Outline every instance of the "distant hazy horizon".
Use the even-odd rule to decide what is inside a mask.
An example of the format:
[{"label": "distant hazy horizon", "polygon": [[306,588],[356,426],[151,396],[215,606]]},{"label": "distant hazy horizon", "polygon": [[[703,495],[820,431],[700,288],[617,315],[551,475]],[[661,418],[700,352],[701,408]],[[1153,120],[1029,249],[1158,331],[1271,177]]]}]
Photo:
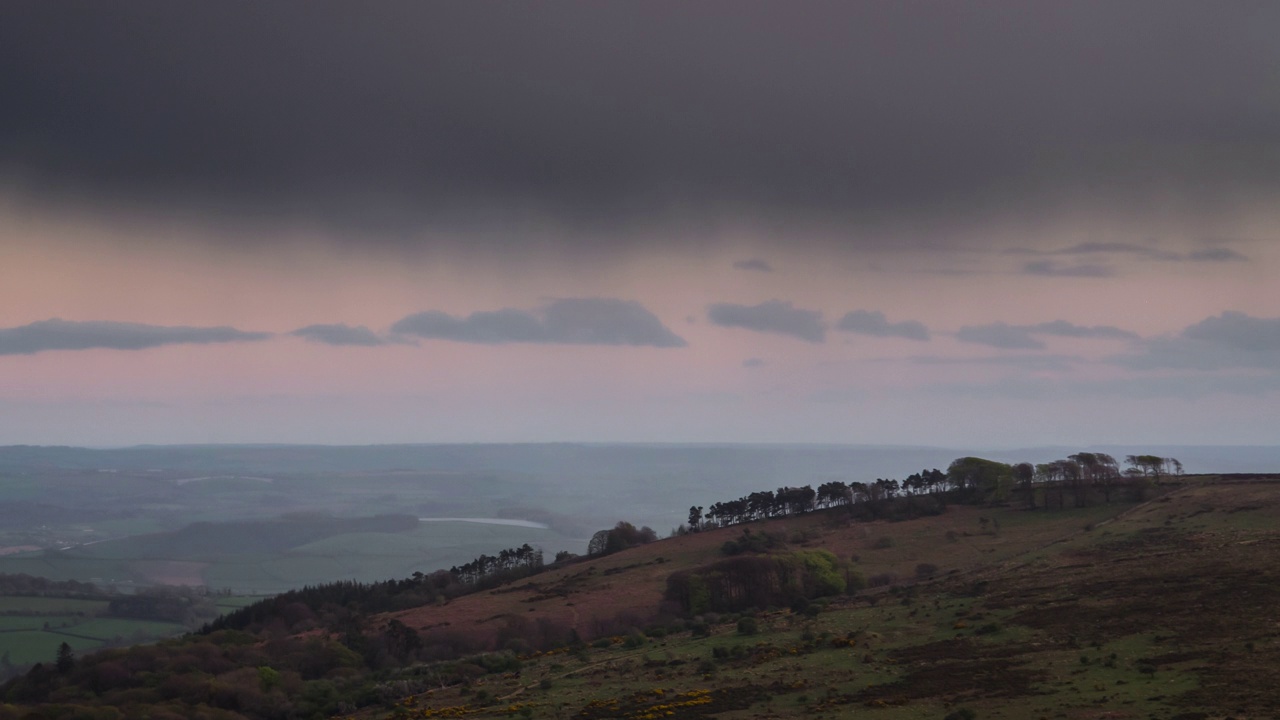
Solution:
[{"label": "distant hazy horizon", "polygon": [[308,444],[202,444],[101,447],[18,445],[0,446],[0,467],[146,472],[159,469],[240,477],[274,474],[423,471],[442,472],[487,470],[568,482],[567,477],[675,472],[697,486],[708,479],[748,487],[753,483],[804,483],[832,475],[867,480],[877,477],[902,477],[928,467],[942,468],[958,457],[976,455],[1003,462],[1045,462],[1083,451],[1110,453],[1121,462],[1130,454],[1152,454],[1179,459],[1188,473],[1280,473],[1280,445],[1129,444],[1055,445],[1019,447],[763,443],[552,443],[438,443],[350,445]]}]

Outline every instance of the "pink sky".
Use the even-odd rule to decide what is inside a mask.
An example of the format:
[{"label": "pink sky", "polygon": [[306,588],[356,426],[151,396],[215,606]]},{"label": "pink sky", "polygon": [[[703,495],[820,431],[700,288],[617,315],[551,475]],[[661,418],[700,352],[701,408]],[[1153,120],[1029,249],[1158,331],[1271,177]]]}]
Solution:
[{"label": "pink sky", "polygon": [[[493,258],[456,249],[426,257],[383,249],[366,255],[314,234],[289,242],[243,235],[228,239],[198,224],[120,223],[84,216],[10,212],[0,218],[0,286],[6,287],[0,327],[13,328],[52,318],[175,326],[223,326],[278,335],[264,341],[169,345],[133,350],[83,349],[0,355],[1,433],[11,443],[127,444],[149,442],[748,441],[1020,445],[1062,442],[1266,442],[1277,418],[1274,401],[1280,298],[1272,230],[1264,214],[1207,236],[1240,239],[1220,244],[1249,259],[1215,262],[1143,261],[1128,251],[1088,253],[1115,270],[1107,277],[1042,277],[1021,271],[1030,256],[1005,252],[1012,248],[1055,249],[1096,239],[1186,254],[1199,247],[1195,238],[1144,239],[1096,228],[1047,228],[1043,238],[986,237],[919,249],[828,250],[775,238],[721,237],[682,248],[663,245],[579,263],[557,257]],[[674,348],[542,343],[483,344],[388,334],[395,320],[433,309],[457,316],[506,308],[534,311],[555,299],[597,297],[636,301],[688,344]],[[1275,334],[1262,358],[1208,368],[1129,369],[1107,358],[1144,352],[1146,339],[1168,336],[1225,311],[1244,313]],[[754,306],[775,298],[823,314],[826,342],[710,322],[707,307],[715,302]],[[1040,336],[1043,349],[1006,349],[957,339],[960,327],[991,324],[1030,325],[1057,320],[1133,331],[1142,340]],[[929,341],[841,332],[832,327],[846,311],[882,311],[890,322],[918,321],[930,329]],[[393,341],[376,347],[329,345],[287,335],[294,329],[319,324],[363,325]],[[767,260],[771,273],[735,268],[746,257]],[[1059,365],[1021,366],[1017,361],[1057,357]]]}]

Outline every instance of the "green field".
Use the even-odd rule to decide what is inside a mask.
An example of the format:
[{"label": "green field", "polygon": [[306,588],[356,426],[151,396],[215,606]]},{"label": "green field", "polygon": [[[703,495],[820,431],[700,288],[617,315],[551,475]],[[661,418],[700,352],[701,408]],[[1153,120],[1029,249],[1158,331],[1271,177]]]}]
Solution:
[{"label": "green field", "polygon": [[40,662],[49,663],[55,659],[58,647],[65,641],[77,653],[100,647],[102,643],[97,640],[64,635],[55,632],[33,631],[20,631],[9,633],[0,633],[0,656],[7,656],[13,665],[22,665]]},{"label": "green field", "polygon": [[[343,580],[373,582],[447,568],[526,543],[542,548],[549,558],[562,549],[581,552],[584,543],[550,529],[462,522],[424,522],[400,532],[342,532],[325,536],[327,521],[340,531],[351,520],[319,520],[305,532],[277,533],[274,521],[210,526],[182,532],[134,536],[88,546],[14,557],[0,557],[0,573],[26,574],[58,580],[86,580],[103,587],[128,587],[158,584],[202,584],[215,590],[230,589],[238,593],[274,593],[307,585]],[[200,563],[179,576],[194,579],[177,581],[162,571],[165,562]],[[230,535],[256,532],[260,528],[275,541],[258,547]]]},{"label": "green field", "polygon": [[95,614],[106,611],[108,601],[86,599],[19,596],[0,596],[0,613],[5,615],[14,614],[40,615],[49,614]]},{"label": "green field", "polygon": [[[7,658],[8,666],[0,661],[0,674],[32,663],[53,661],[60,643],[66,642],[78,654],[109,645],[122,645],[151,642],[185,633],[190,629],[176,623],[107,616],[109,602],[105,600],[24,596],[0,596],[0,658]],[[262,597],[225,596],[217,598],[216,608],[222,613],[256,602]]]},{"label": "green field", "polygon": [[178,624],[152,621],[114,618],[94,618],[68,628],[62,628],[59,632],[107,641],[117,638],[128,640],[135,638],[147,639],[172,636],[185,632],[186,628]]},{"label": "green field", "polygon": [[27,615],[9,615],[0,617],[0,633],[29,630],[58,629],[71,626],[86,621],[83,616],[65,615],[61,616]]}]

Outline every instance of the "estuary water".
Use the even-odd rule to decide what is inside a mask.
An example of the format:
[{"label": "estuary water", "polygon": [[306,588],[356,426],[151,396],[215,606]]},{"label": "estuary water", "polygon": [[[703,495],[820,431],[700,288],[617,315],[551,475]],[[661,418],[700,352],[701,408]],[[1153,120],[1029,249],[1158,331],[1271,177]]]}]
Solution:
[{"label": "estuary water", "polygon": [[435,517],[429,518],[423,517],[417,519],[421,522],[462,522],[483,524],[500,525],[542,529],[549,529],[547,524],[524,520],[495,518],[474,518],[452,517]]}]

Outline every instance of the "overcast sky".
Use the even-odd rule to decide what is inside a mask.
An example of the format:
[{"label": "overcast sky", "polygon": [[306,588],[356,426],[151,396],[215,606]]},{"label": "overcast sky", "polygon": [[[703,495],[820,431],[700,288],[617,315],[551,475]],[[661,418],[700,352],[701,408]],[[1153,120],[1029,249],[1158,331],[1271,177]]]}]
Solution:
[{"label": "overcast sky", "polygon": [[984,446],[1107,443],[1274,443],[1280,417],[1280,7],[1275,2],[638,2],[634,3],[32,2],[0,5],[0,443],[118,444],[187,442],[688,441],[885,443]]}]

